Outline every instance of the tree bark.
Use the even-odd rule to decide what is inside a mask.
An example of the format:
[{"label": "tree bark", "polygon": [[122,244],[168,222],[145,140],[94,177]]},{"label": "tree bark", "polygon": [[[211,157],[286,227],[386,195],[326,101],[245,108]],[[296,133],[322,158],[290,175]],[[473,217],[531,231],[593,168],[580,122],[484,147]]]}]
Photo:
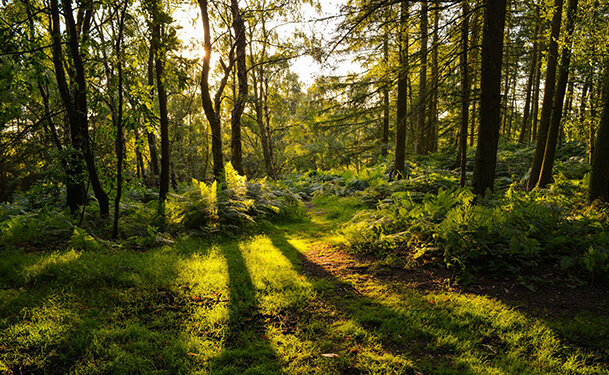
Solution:
[{"label": "tree bark", "polygon": [[122,47],[124,31],[124,22],[128,3],[125,2],[121,15],[119,25],[118,36],[116,44],[116,51],[118,67],[117,66],[118,74],[118,110],[116,142],[117,166],[117,173],[116,177],[117,181],[117,191],[114,204],[114,214],[113,231],[112,238],[118,238],[118,229],[120,205],[123,183],[123,165],[125,145],[123,126],[123,58]]},{"label": "tree bark", "polygon": [[552,26],[549,44],[544,94],[541,116],[537,138],[535,154],[527,187],[528,191],[532,189],[536,186],[538,182],[545,151],[551,119],[554,96],[556,84],[557,54],[558,56],[558,39],[560,34],[563,0],[554,0],[554,14],[552,20]]},{"label": "tree bark", "polygon": [[[520,143],[524,143],[526,138],[527,132],[531,127],[530,125],[531,113],[531,105],[533,93],[533,86],[537,64],[539,44],[540,21],[539,20],[535,27],[533,47],[531,55],[531,64],[529,74],[527,81],[525,105],[523,113],[523,118],[518,141]],[[537,13],[539,13],[539,8],[537,7]]]},{"label": "tree bark", "polygon": [[399,60],[400,66],[397,85],[397,102],[396,125],[396,139],[394,169],[395,177],[399,179],[404,178],[406,174],[405,165],[406,138],[408,119],[407,120],[408,109],[408,96],[408,75],[409,71],[408,66],[408,44],[407,40],[408,26],[409,6],[408,1],[401,1],[400,16],[400,26],[398,29],[399,51]]},{"label": "tree bark", "polygon": [[503,38],[506,10],[506,0],[485,0],[484,25],[482,40],[481,63],[482,68],[480,82],[481,87],[480,98],[480,118],[478,136],[478,145],[476,153],[473,181],[474,192],[479,195],[484,195],[488,189],[493,190],[496,164],[497,149],[500,125],[501,83],[501,69],[503,54]]},{"label": "tree bark", "polygon": [[[146,129],[146,133],[147,137],[150,156],[150,163],[154,178],[156,180],[160,173],[159,168],[158,156],[158,152],[156,143],[156,136],[153,131]],[[148,85],[151,89],[151,100],[154,91],[155,85],[155,80],[154,57],[156,54],[156,44],[151,38],[150,46],[148,64]]]},{"label": "tree bark", "polygon": [[169,191],[170,179],[170,164],[169,125],[167,103],[167,95],[165,87],[165,80],[164,71],[166,60],[165,46],[162,46],[161,40],[163,33],[163,22],[161,19],[161,7],[160,0],[155,0],[153,12],[152,44],[155,52],[154,59],[155,75],[159,108],[159,119],[161,138],[161,162],[159,200],[163,205]]},{"label": "tree bark", "polygon": [[202,21],[204,33],[204,45],[203,68],[201,80],[202,103],[206,117],[210,124],[212,135],[212,149],[213,171],[214,177],[218,180],[223,179],[223,171],[224,171],[222,150],[221,125],[219,115],[214,108],[214,104],[211,99],[209,83],[210,62],[212,50],[208,9],[208,0],[198,0],[202,15]]},{"label": "tree bark", "polygon": [[606,58],[605,65],[605,70],[603,80],[603,108],[598,130],[596,136],[596,144],[592,160],[592,168],[590,178],[588,201],[592,203],[597,200],[601,201],[605,203],[609,202],[609,58]]},{"label": "tree bark", "polygon": [[[382,87],[383,101],[383,115],[381,147],[381,156],[386,157],[388,153],[389,145],[389,118],[390,114],[389,107],[389,82],[384,82]],[[383,42],[383,60],[385,65],[388,66],[389,62],[389,38],[388,31],[384,29]]]},{"label": "tree bark", "polygon": [[462,7],[461,42],[460,68],[461,72],[461,124],[459,136],[459,156],[458,160],[460,169],[460,186],[464,187],[466,184],[467,141],[468,137],[469,113],[469,106],[470,84],[468,60],[468,53],[469,47],[468,43],[469,31],[469,0],[462,0]]},{"label": "tree bark", "polygon": [[247,98],[248,90],[246,60],[246,35],[244,22],[239,9],[237,0],[231,0],[231,11],[233,18],[233,27],[235,34],[236,62],[237,67],[238,93],[232,112],[231,125],[231,162],[235,170],[242,175],[244,174],[242,162],[241,120]]},{"label": "tree bark", "polygon": [[438,147],[438,97],[439,75],[438,57],[439,41],[438,33],[440,13],[440,5],[439,0],[435,0],[434,3],[434,12],[433,10],[434,24],[432,34],[432,46],[431,79],[431,83],[429,99],[430,99],[428,123],[427,146],[427,152],[436,152]]},{"label": "tree bark", "polygon": [[[61,44],[58,0],[51,0],[52,33],[53,45],[52,49],[58,87],[63,104],[66,109],[70,130],[71,142],[74,149],[68,161],[68,180],[67,184],[68,204],[72,212],[76,211],[80,205],[84,204],[86,195],[84,185],[82,159],[84,161],[88,172],[89,180],[99,204],[101,217],[107,218],[109,214],[109,200],[100,182],[90,144],[88,129],[87,93],[86,76],[78,39],[79,33],[74,18],[70,0],[63,0],[63,13],[69,39],[68,45],[73,64],[74,76],[74,89],[70,90],[64,71]],[[89,30],[82,30],[84,34]]]},{"label": "tree bark", "polygon": [[429,151],[427,146],[428,132],[428,125],[426,119],[427,112],[426,108],[427,92],[427,65],[428,43],[428,6],[426,1],[421,2],[420,19],[420,61],[419,84],[419,93],[417,106],[418,111],[416,151],[417,154],[427,154]]},{"label": "tree bark", "polygon": [[567,12],[565,43],[562,53],[558,75],[558,80],[555,93],[550,127],[548,133],[543,161],[538,182],[538,187],[543,188],[548,184],[552,182],[552,172],[560,126],[563,110],[563,104],[569,76],[569,69],[571,57],[571,51],[572,37],[575,25],[575,20],[578,4],[578,0],[569,0],[567,8]]}]

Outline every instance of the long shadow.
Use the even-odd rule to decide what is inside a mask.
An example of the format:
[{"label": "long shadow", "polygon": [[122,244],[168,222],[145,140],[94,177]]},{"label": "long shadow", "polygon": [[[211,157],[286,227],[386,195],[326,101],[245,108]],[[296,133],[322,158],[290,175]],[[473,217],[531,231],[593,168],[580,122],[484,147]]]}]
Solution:
[{"label": "long shadow", "polygon": [[[508,373],[517,373],[522,366],[528,366],[525,358],[507,359],[511,356],[507,352],[512,344],[505,342],[500,332],[495,329],[489,329],[483,333],[481,327],[488,327],[492,325],[492,318],[454,314],[450,309],[437,306],[414,292],[408,296],[411,309],[399,311],[383,305],[378,301],[361,294],[349,283],[342,280],[305,256],[293,246],[289,242],[283,233],[274,233],[270,236],[274,245],[292,262],[293,266],[311,280],[322,279],[328,281],[333,287],[323,298],[347,317],[354,320],[367,331],[378,337],[385,352],[395,355],[402,354],[415,363],[417,368],[432,373],[455,374],[480,374],[480,368],[473,368],[471,364],[459,358],[461,347],[467,347],[474,357],[482,358],[486,369]],[[472,330],[479,330],[480,334],[473,337],[464,337],[462,333]],[[452,343],[440,340],[444,337],[451,337],[456,341]],[[526,345],[525,350],[534,351],[534,346]],[[413,368],[411,374],[416,372]]]},{"label": "long shadow", "polygon": [[260,311],[256,290],[253,283],[244,258],[238,244],[234,243],[220,246],[227,263],[229,278],[229,316],[225,335],[223,352],[216,358],[211,361],[211,370],[213,374],[282,374],[281,366],[273,349],[265,333],[266,327],[263,316]]}]

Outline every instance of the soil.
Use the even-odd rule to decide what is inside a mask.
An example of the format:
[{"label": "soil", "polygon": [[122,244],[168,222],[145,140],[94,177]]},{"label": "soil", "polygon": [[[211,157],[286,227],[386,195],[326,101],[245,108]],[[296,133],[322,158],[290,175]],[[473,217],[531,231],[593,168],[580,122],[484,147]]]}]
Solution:
[{"label": "soil", "polygon": [[406,263],[398,265],[386,265],[373,256],[357,255],[351,254],[339,247],[319,245],[312,247],[304,256],[303,271],[312,276],[341,279],[346,276],[355,276],[359,279],[373,278],[390,283],[400,283],[421,292],[448,292],[481,295],[500,300],[513,307],[540,318],[570,318],[586,312],[599,316],[609,318],[609,288],[592,285],[582,285],[565,279],[560,275],[549,272],[541,275],[540,280],[524,283],[517,280],[499,280],[489,277],[479,276],[473,284],[463,285],[454,282],[454,276],[438,262],[429,261],[407,267]]}]

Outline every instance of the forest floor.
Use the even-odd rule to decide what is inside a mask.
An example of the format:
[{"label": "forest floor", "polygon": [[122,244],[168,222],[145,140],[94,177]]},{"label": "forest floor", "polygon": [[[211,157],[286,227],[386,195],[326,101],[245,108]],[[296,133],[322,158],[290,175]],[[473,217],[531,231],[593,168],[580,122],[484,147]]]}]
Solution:
[{"label": "forest floor", "polygon": [[0,374],[504,374],[609,374],[609,293],[602,288],[581,285],[548,273],[546,281],[498,280],[481,278],[466,286],[454,284],[448,271],[431,261],[404,262],[402,256],[386,260],[351,254],[334,230],[340,222],[323,208],[307,205],[307,217],[300,222],[269,225],[258,235],[212,243],[192,238],[177,240],[175,244],[145,251],[116,247],[87,253],[66,249],[54,251],[15,247],[0,253]]}]

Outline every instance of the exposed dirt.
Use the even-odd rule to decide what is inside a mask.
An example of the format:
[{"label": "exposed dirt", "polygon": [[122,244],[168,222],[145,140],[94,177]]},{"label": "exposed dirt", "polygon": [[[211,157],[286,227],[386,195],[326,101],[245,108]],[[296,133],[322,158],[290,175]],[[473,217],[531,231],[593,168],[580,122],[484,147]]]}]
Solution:
[{"label": "exposed dirt", "polygon": [[355,276],[360,279],[371,278],[392,283],[402,283],[422,292],[430,292],[447,291],[488,296],[503,301],[511,306],[538,317],[557,317],[568,318],[586,312],[609,317],[609,288],[600,286],[582,285],[566,282],[555,275],[547,272],[541,280],[524,284],[516,280],[499,280],[479,276],[474,284],[464,286],[451,282],[451,273],[436,262],[425,262],[411,267],[386,265],[379,262],[376,257],[350,254],[340,248],[318,245],[312,247],[305,255],[303,270],[307,274],[320,277],[331,275],[339,279],[345,276]]}]

